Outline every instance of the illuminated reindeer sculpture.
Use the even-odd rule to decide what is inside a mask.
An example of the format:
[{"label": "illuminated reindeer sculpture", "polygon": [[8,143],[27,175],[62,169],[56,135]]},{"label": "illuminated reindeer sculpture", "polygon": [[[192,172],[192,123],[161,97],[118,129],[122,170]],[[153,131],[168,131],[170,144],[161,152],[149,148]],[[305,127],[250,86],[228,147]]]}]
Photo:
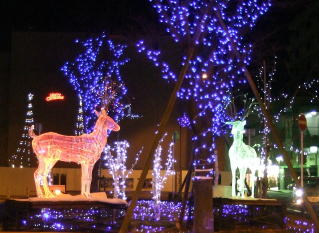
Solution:
[{"label": "illuminated reindeer sculpture", "polygon": [[55,196],[48,188],[47,177],[53,167],[57,161],[75,162],[81,165],[82,172],[81,181],[81,194],[87,197],[90,195],[90,188],[92,177],[92,170],[94,165],[99,158],[107,142],[108,130],[119,131],[120,127],[112,118],[108,116],[106,111],[103,108],[100,113],[94,112],[97,114],[98,118],[92,132],[88,134],[84,134],[80,136],[67,136],[51,132],[45,133],[37,136],[33,133],[33,126],[29,132],[30,136],[33,138],[32,143],[33,150],[36,155],[39,162],[38,168],[34,174],[37,196],[46,198]]},{"label": "illuminated reindeer sculpture", "polygon": [[243,198],[244,196],[245,182],[246,174],[248,167],[251,171],[252,176],[251,179],[251,197],[254,197],[254,189],[255,183],[254,178],[256,170],[259,169],[260,161],[254,148],[251,147],[243,142],[244,127],[247,121],[243,120],[242,121],[226,122],[232,126],[231,134],[233,135],[233,143],[229,150],[229,156],[232,174],[232,196],[236,196],[236,192],[235,188],[236,184],[236,170],[238,167],[240,174],[239,185],[239,189]]}]

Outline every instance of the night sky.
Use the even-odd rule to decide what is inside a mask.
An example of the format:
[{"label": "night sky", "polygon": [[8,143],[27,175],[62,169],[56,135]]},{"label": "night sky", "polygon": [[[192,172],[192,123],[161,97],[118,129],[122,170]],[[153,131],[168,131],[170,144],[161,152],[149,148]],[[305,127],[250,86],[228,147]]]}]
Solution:
[{"label": "night sky", "polygon": [[[2,0],[0,7],[1,11],[0,42],[0,64],[1,75],[0,100],[1,106],[0,119],[1,153],[7,153],[6,145],[8,138],[8,131],[7,127],[10,117],[9,104],[15,96],[14,92],[21,89],[14,90],[10,89],[11,77],[10,71],[11,62],[17,59],[12,57],[12,35],[16,32],[32,32],[71,33],[76,33],[81,36],[89,35],[103,31],[111,35],[119,35],[127,41],[132,43],[138,38],[143,38],[147,36],[159,37],[165,35],[163,27],[157,23],[157,16],[146,0],[118,0],[96,1],[6,1]],[[274,5],[268,13],[260,19],[255,30],[249,34],[249,39],[254,43],[254,61],[251,67],[253,73],[263,59],[270,60],[275,54],[279,57],[278,74],[281,78],[278,87],[292,90],[301,79],[311,79],[318,70],[318,60],[319,44],[317,35],[318,29],[317,25],[319,12],[318,0],[284,0],[282,1],[274,1]],[[136,100],[137,111],[142,107],[139,98],[138,89],[141,84],[150,85],[151,92],[161,91],[161,88],[157,89],[158,85],[165,89],[165,82],[155,81],[157,77],[149,78],[145,75],[139,77],[139,82],[132,80],[127,85],[137,89],[131,96],[132,100]],[[43,58],[50,62],[49,56]],[[153,119],[149,122],[155,122],[159,119]],[[158,98],[165,103],[165,98]],[[296,49],[300,49],[296,57]],[[296,74],[302,72],[302,76]],[[0,164],[4,164],[1,158]],[[155,71],[150,68],[149,72]],[[57,62],[56,67],[60,68]],[[157,105],[156,100],[153,105]]]},{"label": "night sky", "polygon": [[[133,1],[127,0],[87,1],[19,1],[1,0],[1,22],[0,51],[5,51],[10,52],[11,39],[11,32],[16,31],[51,32],[76,32],[97,33],[103,31],[110,34],[114,34],[123,36],[129,39],[133,36],[143,38],[143,35],[155,34],[156,35],[161,35],[165,34],[162,26],[157,23],[157,16],[147,0],[137,0]],[[316,72],[319,68],[315,65],[306,63],[304,59],[300,59],[287,64],[287,60],[291,60],[292,54],[292,50],[302,50],[294,52],[293,56],[299,57],[302,52],[311,53],[307,50],[312,50],[311,60],[319,61],[314,55],[319,46],[316,34],[319,30],[317,26],[319,9],[317,0],[274,0],[273,5],[269,12],[259,20],[257,25],[253,32],[249,34],[249,40],[253,42],[254,46],[254,61],[252,65],[259,65],[261,60],[267,58],[271,58],[275,55],[279,56],[280,63],[278,68],[281,76],[291,80],[296,72],[301,69],[292,67],[294,63],[306,66],[316,66]],[[306,75],[305,79],[313,78],[314,71],[310,75]],[[306,59],[308,54],[302,54]],[[297,78],[300,79],[300,73]],[[308,71],[309,67],[304,70]],[[300,71],[304,76],[304,72]]]},{"label": "night sky", "polygon": [[[120,35],[129,38],[133,36],[143,37],[143,35],[154,34],[162,35],[165,34],[162,26],[157,23],[157,16],[147,0],[137,0],[133,1],[127,0],[85,1],[18,1],[2,0],[0,5],[1,9],[0,34],[0,51],[5,52],[10,52],[11,44],[11,33],[15,31],[52,32],[76,32],[97,33],[103,31],[110,34]],[[308,30],[308,25],[303,25],[301,21],[305,21],[304,24],[315,23],[318,16],[318,5],[315,0],[273,0],[273,6],[267,14],[260,18],[256,28],[250,35],[250,39],[254,44],[255,48],[254,53],[257,65],[260,59],[267,57],[271,57],[281,55],[283,59],[289,59],[289,54],[287,54],[287,47],[291,41],[298,33],[302,34],[304,30]],[[309,38],[314,37],[318,31],[318,27],[313,26],[314,30],[310,33]],[[286,74],[287,65],[283,64],[280,69],[283,74]],[[309,13],[310,8],[313,12]]]}]

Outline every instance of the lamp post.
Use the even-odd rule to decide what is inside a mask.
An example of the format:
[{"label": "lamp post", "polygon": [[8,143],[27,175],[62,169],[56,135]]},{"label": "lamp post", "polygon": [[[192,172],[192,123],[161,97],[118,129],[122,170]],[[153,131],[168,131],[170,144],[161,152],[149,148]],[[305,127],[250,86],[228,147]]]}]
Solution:
[{"label": "lamp post", "polygon": [[300,175],[301,183],[301,188],[303,188],[303,173],[304,155],[304,132],[307,127],[307,122],[306,118],[304,114],[300,114],[298,119],[298,123],[300,131],[300,136],[301,136],[300,140],[301,150],[301,157],[300,161],[301,165],[300,164],[301,170],[301,177]]}]

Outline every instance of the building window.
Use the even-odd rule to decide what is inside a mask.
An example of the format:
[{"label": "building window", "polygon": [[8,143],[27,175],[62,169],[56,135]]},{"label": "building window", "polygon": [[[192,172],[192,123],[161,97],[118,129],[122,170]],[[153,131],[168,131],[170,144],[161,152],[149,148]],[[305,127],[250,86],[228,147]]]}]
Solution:
[{"label": "building window", "polygon": [[66,174],[62,174],[57,173],[53,174],[53,185],[66,185],[66,181],[67,177]]},{"label": "building window", "polygon": [[53,185],[59,185],[59,174],[53,174]]},{"label": "building window", "polygon": [[66,185],[66,174],[61,174],[60,177],[60,185]]}]

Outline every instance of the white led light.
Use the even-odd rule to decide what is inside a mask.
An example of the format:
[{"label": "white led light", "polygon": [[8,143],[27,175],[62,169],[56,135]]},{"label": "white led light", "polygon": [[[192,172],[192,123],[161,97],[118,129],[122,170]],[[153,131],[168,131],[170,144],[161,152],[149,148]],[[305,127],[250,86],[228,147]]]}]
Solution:
[{"label": "white led light", "polygon": [[305,116],[307,118],[311,118],[313,116],[312,113],[306,113]]},{"label": "white led light", "polygon": [[276,158],[276,160],[278,163],[283,161],[283,156],[282,155],[278,155]]},{"label": "white led light", "polygon": [[203,73],[202,75],[202,79],[207,79],[208,77],[207,73]]},{"label": "white led light", "polygon": [[57,189],[55,189],[54,192],[55,195],[59,195],[62,194],[61,190]]},{"label": "white led light", "polygon": [[317,153],[318,151],[318,147],[316,146],[310,146],[309,150],[311,154],[312,153]]},{"label": "white led light", "polygon": [[303,190],[302,189],[298,189],[295,191],[295,195],[298,197],[302,197],[303,195]]},{"label": "white led light", "polygon": [[301,199],[297,199],[296,202],[297,205],[301,205],[303,202],[303,200]]}]

